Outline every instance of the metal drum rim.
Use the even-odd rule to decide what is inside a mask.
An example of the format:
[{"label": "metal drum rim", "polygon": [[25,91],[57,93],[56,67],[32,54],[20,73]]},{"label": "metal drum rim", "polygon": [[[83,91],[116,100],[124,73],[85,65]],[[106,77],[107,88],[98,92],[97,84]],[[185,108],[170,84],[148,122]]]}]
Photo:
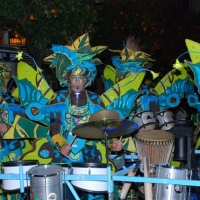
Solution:
[{"label": "metal drum rim", "polygon": [[159,167],[168,169],[172,169],[185,170],[189,170],[186,168],[180,168],[172,166],[158,165],[156,165],[156,169],[158,167],[159,169]]},{"label": "metal drum rim", "polygon": [[[57,165],[48,165],[44,164],[46,165],[39,165],[32,168],[28,170],[28,175],[32,177],[49,177],[61,174],[62,171],[63,173],[63,168],[61,166]],[[52,173],[53,174],[36,174],[35,171],[36,170],[40,167],[42,168],[46,167],[46,169],[51,167],[58,168],[59,168],[60,171]]]},{"label": "metal drum rim", "polygon": [[102,168],[106,168],[107,166],[107,164],[105,163],[96,163],[87,162],[83,163],[72,163],[72,167],[89,167]]},{"label": "metal drum rim", "polygon": [[2,166],[12,167],[15,166],[22,166],[20,165],[24,166],[33,165],[37,165],[38,163],[38,161],[36,160],[19,160],[15,161],[10,161],[2,162]]}]

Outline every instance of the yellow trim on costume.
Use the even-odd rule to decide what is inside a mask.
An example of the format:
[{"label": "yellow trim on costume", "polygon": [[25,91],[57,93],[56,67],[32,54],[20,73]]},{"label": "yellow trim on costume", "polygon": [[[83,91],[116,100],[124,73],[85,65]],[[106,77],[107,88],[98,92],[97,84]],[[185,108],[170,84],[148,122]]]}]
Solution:
[{"label": "yellow trim on costume", "polygon": [[59,133],[55,134],[57,135],[52,136],[51,141],[55,144],[57,142],[61,145],[63,145],[67,143],[66,139]]},{"label": "yellow trim on costume", "polygon": [[66,144],[67,144],[67,142],[65,138],[59,133],[55,134],[57,135],[52,136],[51,140],[57,149],[60,151],[61,147]]},{"label": "yellow trim on costume", "polygon": [[17,124],[20,118],[20,116],[18,115],[16,115],[13,123],[6,133],[4,134],[3,139],[13,139],[14,137],[14,131]]},{"label": "yellow trim on costume", "polygon": [[24,129],[18,124],[16,124],[16,130],[19,135],[21,138],[26,138],[24,137],[29,138],[29,136],[27,132],[24,130],[26,129]]},{"label": "yellow trim on costume", "polygon": [[40,124],[36,124],[35,128],[34,126],[34,132],[33,130],[34,134],[34,138],[37,138],[37,132],[39,125]]}]

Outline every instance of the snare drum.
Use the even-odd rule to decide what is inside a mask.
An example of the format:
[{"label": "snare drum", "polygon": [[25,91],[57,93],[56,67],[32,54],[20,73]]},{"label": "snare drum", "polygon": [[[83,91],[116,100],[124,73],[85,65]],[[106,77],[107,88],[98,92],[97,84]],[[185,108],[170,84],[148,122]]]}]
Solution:
[{"label": "snare drum", "polygon": [[[186,200],[187,194],[187,186],[178,185],[160,184],[155,184],[154,189],[154,191],[153,200]],[[156,169],[156,176],[157,178],[172,179],[177,179],[184,180],[188,179],[188,170],[186,169],[182,169],[178,168],[161,166],[157,166]]]},{"label": "snare drum", "polygon": [[50,199],[55,200],[59,200],[63,199],[63,186],[62,179],[63,169],[61,166],[55,165],[40,165],[42,166],[38,166],[34,167],[28,171],[28,175],[30,176],[30,187],[31,187],[30,191],[31,199],[43,199],[47,200]]},{"label": "snare drum", "polygon": [[159,128],[162,130],[168,130],[172,128],[175,124],[175,122],[173,118],[172,112],[167,110],[163,110],[165,111],[161,111],[155,115],[155,118]]},{"label": "snare drum", "polygon": [[168,164],[168,163],[170,159],[172,149],[174,141],[174,137],[172,133],[166,131],[160,130],[150,130],[148,131],[139,131],[135,136],[135,140],[138,156],[139,158],[143,157],[147,157],[149,162],[149,164]]},{"label": "snare drum", "polygon": [[139,128],[139,130],[151,130],[155,128],[156,126],[156,121],[154,117],[154,113],[150,111],[142,111],[144,112],[140,112],[134,115],[132,121],[138,124]]},{"label": "snare drum", "polygon": [[[99,163],[72,163],[72,170],[74,175],[80,175],[78,174],[87,175],[107,175],[107,164]],[[107,191],[107,182],[105,181],[71,181],[72,185],[81,190],[91,192],[98,192],[98,193]]]},{"label": "snare drum", "polygon": [[[20,174],[20,166],[22,166],[23,170],[23,174],[26,174],[30,168],[37,166],[38,162],[39,161],[31,160],[19,160],[17,161],[13,161],[3,162],[2,165],[2,170],[4,174]],[[19,190],[20,188],[20,180],[6,180],[6,179],[2,181],[2,187],[3,189],[8,191]],[[24,180],[24,187],[26,187],[30,186],[30,181],[28,180]]]}]

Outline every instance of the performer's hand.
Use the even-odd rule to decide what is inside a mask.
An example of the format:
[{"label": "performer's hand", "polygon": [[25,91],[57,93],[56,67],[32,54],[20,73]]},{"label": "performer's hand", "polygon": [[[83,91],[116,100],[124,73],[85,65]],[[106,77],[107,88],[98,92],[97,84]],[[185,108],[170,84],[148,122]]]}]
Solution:
[{"label": "performer's hand", "polygon": [[63,156],[68,157],[69,153],[71,150],[71,146],[68,144],[66,144],[62,146],[60,152]]},{"label": "performer's hand", "polygon": [[112,146],[112,150],[115,151],[121,151],[122,149],[122,142],[119,140],[115,140],[114,142],[113,140]]}]

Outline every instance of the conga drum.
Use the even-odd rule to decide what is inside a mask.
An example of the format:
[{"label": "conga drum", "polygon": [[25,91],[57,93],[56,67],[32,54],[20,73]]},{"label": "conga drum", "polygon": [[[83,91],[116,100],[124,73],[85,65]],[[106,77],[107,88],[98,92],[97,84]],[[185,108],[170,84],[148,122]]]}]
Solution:
[{"label": "conga drum", "polygon": [[162,130],[150,130],[148,131],[139,131],[135,136],[135,140],[138,156],[139,158],[146,157],[148,158],[149,164],[155,165],[160,164],[168,164],[170,159],[174,141],[174,137],[172,133]]},{"label": "conga drum", "polygon": [[138,124],[139,130],[151,130],[155,128],[156,126],[156,121],[154,117],[154,113],[151,111],[144,111],[140,112],[134,115],[132,119],[132,121]]}]

